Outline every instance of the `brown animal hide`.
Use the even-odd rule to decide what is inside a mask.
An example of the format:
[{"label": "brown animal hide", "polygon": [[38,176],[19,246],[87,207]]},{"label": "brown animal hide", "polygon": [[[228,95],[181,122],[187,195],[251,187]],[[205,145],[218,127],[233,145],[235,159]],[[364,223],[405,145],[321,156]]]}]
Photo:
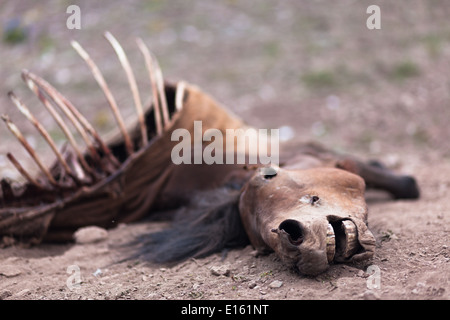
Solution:
[{"label": "brown animal hide", "polygon": [[[186,169],[186,165],[177,166],[172,163],[171,152],[177,142],[171,140],[171,133],[178,128],[189,129],[193,136],[193,120],[202,119],[204,128],[237,128],[242,126],[242,122],[220,107],[207,95],[194,86],[186,85],[184,92],[183,108],[175,112],[175,86],[166,85],[166,96],[171,98],[168,106],[172,117],[170,123],[161,135],[149,132],[151,139],[148,144],[142,147],[129,156],[112,172],[102,172],[101,162],[94,167],[89,155],[85,155],[93,168],[103,176],[97,180],[96,177],[80,186],[74,184],[53,186],[44,176],[36,178],[45,187],[39,188],[29,183],[17,186],[13,190],[11,185],[6,179],[2,180],[3,196],[0,200],[2,204],[0,211],[0,229],[1,235],[35,243],[39,242],[44,238],[48,241],[66,241],[71,240],[73,232],[79,228],[88,225],[96,225],[109,228],[118,224],[139,220],[150,212],[156,201],[160,207],[168,207],[180,202],[196,189],[205,189],[217,187],[225,183],[227,176],[236,167],[227,165],[205,166],[192,165],[190,169]],[[114,141],[107,146],[114,156],[121,157],[123,141]],[[61,172],[60,163],[55,163],[49,172],[58,172],[54,179],[69,180],[65,172]],[[80,166],[73,153],[66,152],[65,159],[73,167]],[[135,130],[129,135],[137,142],[141,138],[139,130]],[[146,118],[153,119],[153,115],[149,114]],[[105,162],[109,159],[100,159]]]},{"label": "brown animal hide", "polygon": [[317,274],[325,270],[332,261],[342,262],[364,260],[372,257],[375,247],[375,239],[367,227],[367,208],[364,197],[365,184],[362,178],[349,172],[333,168],[315,168],[313,169],[292,170],[278,169],[277,175],[271,176],[260,174],[254,175],[246,185],[241,194],[239,207],[243,223],[251,242],[256,249],[262,252],[269,250],[274,250],[284,262],[297,267],[300,272],[307,274]]},{"label": "brown animal hide", "polygon": [[[7,156],[27,181],[21,185],[2,178],[0,192],[0,241],[4,246],[16,242],[37,244],[43,241],[69,241],[78,228],[89,225],[111,228],[119,223],[139,220],[157,210],[172,209],[194,204],[193,212],[202,213],[188,222],[189,214],[184,214],[182,231],[177,230],[171,235],[158,238],[168,247],[173,239],[172,235],[187,234],[187,239],[196,238],[195,250],[188,247],[189,241],[179,241],[173,245],[173,249],[189,252],[178,257],[200,256],[250,240],[251,244],[261,252],[274,250],[282,260],[305,274],[316,274],[324,271],[330,262],[345,262],[366,260],[373,256],[375,241],[367,226],[367,208],[364,198],[365,184],[386,190],[398,198],[418,198],[418,188],[413,178],[396,175],[380,165],[368,164],[351,157],[339,155],[315,145],[303,145],[282,155],[282,167],[239,164],[174,164],[171,153],[179,142],[171,138],[176,129],[187,129],[191,138],[190,144],[195,148],[195,121],[202,121],[202,135],[209,129],[218,129],[225,137],[226,129],[248,129],[248,125],[195,86],[182,82],[174,84],[164,83],[158,65],[141,40],[138,45],[144,55],[152,86],[153,102],[149,108],[143,109],[132,72],[121,48],[108,32],[105,36],[115,49],[126,72],[136,106],[139,121],[128,128],[124,124],[114,99],[97,67],[77,42],[71,44],[88,64],[103,91],[116,118],[119,130],[105,142],[74,106],[49,84],[39,77],[27,71],[21,73],[25,82],[52,115],[67,137],[68,143],[61,151],[57,151],[45,130],[13,92],[9,95],[13,103],[33,123],[55,152],[57,159],[49,169],[42,167],[42,162],[25,140],[17,127],[6,115],[2,117],[9,129],[25,147],[41,169],[39,176],[31,176],[11,152]],[[54,112],[55,107],[60,109],[77,129],[86,144],[84,149],[76,144],[64,121]],[[223,188],[232,191],[226,201],[213,201],[202,207],[194,196],[202,190],[204,198],[214,193],[217,198]],[[237,154],[252,155],[248,147],[233,142]],[[171,260],[167,250],[157,250],[160,262]],[[202,141],[202,151],[210,144],[206,141]],[[227,149],[222,150],[225,158]]]}]

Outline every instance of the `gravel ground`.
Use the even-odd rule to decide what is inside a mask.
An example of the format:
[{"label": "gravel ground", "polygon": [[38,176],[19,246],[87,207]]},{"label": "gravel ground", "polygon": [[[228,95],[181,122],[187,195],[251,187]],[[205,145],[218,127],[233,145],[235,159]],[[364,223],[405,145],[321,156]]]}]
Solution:
[{"label": "gravel ground", "polygon": [[[315,140],[333,149],[383,161],[393,169],[416,176],[422,191],[422,198],[416,201],[392,201],[376,194],[368,194],[369,224],[378,241],[378,248],[370,269],[346,265],[334,265],[325,273],[314,278],[300,276],[282,265],[274,255],[256,257],[251,247],[230,251],[223,261],[220,254],[170,267],[146,265],[142,263],[107,265],[116,257],[115,246],[139,234],[160,228],[160,224],[144,222],[122,226],[109,232],[103,241],[88,244],[44,245],[32,248],[11,247],[0,250],[0,298],[11,299],[346,299],[448,299],[450,294],[448,232],[450,209],[446,196],[450,191],[450,127],[449,82],[450,66],[450,8],[444,0],[426,1],[366,1],[344,0],[331,4],[327,1],[284,1],[274,5],[267,2],[243,1],[111,1],[99,3],[90,1],[33,1],[17,0],[0,2],[0,112],[9,114],[48,163],[53,160],[32,126],[24,121],[7,98],[7,91],[14,90],[36,114],[60,144],[63,137],[43,109],[21,81],[20,70],[28,69],[44,77],[74,102],[104,134],[113,129],[113,121],[105,107],[105,101],[86,67],[70,46],[70,39],[78,40],[98,63],[114,93],[124,114],[133,119],[132,98],[116,57],[103,36],[103,31],[110,30],[123,45],[135,70],[145,100],[147,82],[143,62],[133,38],[141,37],[158,58],[167,80],[185,80],[198,85],[251,124],[263,128],[283,128],[286,138],[294,141]],[[4,156],[10,150],[34,171],[34,166],[17,146],[5,126],[0,126],[0,170],[4,176],[20,179]],[[75,3],[81,8],[81,30],[68,30],[66,7]],[[375,3],[381,7],[381,30],[368,30],[366,8]],[[82,283],[71,288],[74,273],[70,266],[78,266]],[[373,288],[373,269],[379,272],[380,288]]]}]

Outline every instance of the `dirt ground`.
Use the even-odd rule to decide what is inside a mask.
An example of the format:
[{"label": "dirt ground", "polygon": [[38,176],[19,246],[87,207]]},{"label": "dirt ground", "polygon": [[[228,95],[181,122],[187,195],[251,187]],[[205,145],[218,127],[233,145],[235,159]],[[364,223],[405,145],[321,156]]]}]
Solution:
[{"label": "dirt ground", "polygon": [[[77,39],[100,65],[126,115],[133,118],[132,99],[117,59],[101,34],[108,29],[122,42],[140,79],[146,79],[143,68],[137,68],[142,61],[134,41],[135,36],[142,37],[158,58],[166,78],[170,80],[182,79],[198,85],[251,124],[263,128],[282,128],[282,139],[291,142],[314,140],[338,151],[355,154],[366,159],[379,159],[395,170],[416,177],[421,190],[421,199],[412,201],[394,201],[381,192],[368,192],[369,226],[377,239],[377,250],[373,259],[364,266],[336,264],[317,277],[305,277],[284,266],[275,255],[257,256],[250,246],[200,259],[192,259],[175,266],[149,265],[139,261],[111,264],[118,256],[117,247],[140,234],[160,229],[164,223],[145,222],[123,225],[107,232],[107,237],[96,243],[56,245],[44,244],[30,248],[16,246],[0,249],[0,299],[82,299],[181,299],[185,300],[252,299],[277,300],[315,299],[321,300],[386,299],[450,299],[450,239],[449,235],[450,205],[446,198],[450,191],[450,64],[450,8],[445,0],[425,1],[365,1],[343,0],[332,4],[328,1],[284,1],[275,6],[267,3],[235,0],[221,1],[111,1],[94,4],[90,1],[14,1],[0,2],[0,113],[7,113],[18,123],[28,139],[48,162],[46,147],[31,126],[21,118],[5,94],[13,88],[45,124],[55,139],[63,139],[52,122],[21,81],[20,70],[26,68],[40,74],[64,93],[105,133],[112,129],[113,123],[105,107],[104,99],[87,69],[70,47],[70,39]],[[4,126],[0,126],[0,175],[20,179],[3,156],[13,148],[17,157],[29,162]],[[368,30],[366,7],[377,3],[381,9],[381,30]],[[66,7],[76,3],[81,9],[81,30],[68,30]],[[141,92],[146,92],[144,80],[140,80]]]}]

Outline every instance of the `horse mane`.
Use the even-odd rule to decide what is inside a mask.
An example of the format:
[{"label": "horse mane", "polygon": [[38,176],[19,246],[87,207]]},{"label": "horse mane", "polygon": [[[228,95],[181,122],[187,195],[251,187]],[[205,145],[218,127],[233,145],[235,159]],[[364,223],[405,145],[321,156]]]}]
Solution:
[{"label": "horse mane", "polygon": [[243,247],[250,243],[240,218],[238,206],[240,191],[232,188],[221,188],[197,193],[187,205],[176,212],[170,226],[166,229],[152,233],[139,236],[133,243],[140,245],[134,257],[150,262],[161,263],[177,263],[190,258],[201,258],[220,251],[238,247]]}]

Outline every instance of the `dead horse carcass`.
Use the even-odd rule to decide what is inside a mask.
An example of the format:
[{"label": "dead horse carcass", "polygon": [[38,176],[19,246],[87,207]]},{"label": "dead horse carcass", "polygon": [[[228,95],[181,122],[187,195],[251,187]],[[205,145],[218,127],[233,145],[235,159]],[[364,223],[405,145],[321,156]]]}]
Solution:
[{"label": "dead horse carcass", "polygon": [[[68,141],[60,151],[45,128],[13,92],[8,94],[13,103],[45,139],[56,158],[52,166],[46,167],[15,124],[7,115],[2,116],[3,121],[28,152],[41,172],[33,176],[11,152],[6,155],[24,178],[21,183],[2,178],[0,192],[0,239],[3,246],[18,243],[36,244],[45,241],[59,242],[71,240],[75,230],[84,226],[95,225],[107,228],[141,219],[155,212],[177,212],[169,216],[174,220],[168,229],[137,238],[139,245],[131,255],[158,262],[176,262],[191,257],[201,257],[221,250],[251,243],[259,252],[275,251],[282,261],[297,268],[301,273],[314,275],[324,271],[331,262],[365,261],[373,256],[376,241],[367,226],[367,208],[364,196],[366,186],[386,190],[396,198],[418,198],[419,192],[413,177],[397,175],[378,163],[366,163],[349,156],[337,154],[312,144],[302,145],[287,153],[279,152],[281,166],[230,164],[174,164],[171,153],[179,143],[172,135],[178,129],[185,129],[190,135],[189,145],[195,145],[194,121],[202,121],[202,135],[210,129],[218,130],[225,135],[227,130],[249,128],[245,123],[198,88],[184,82],[169,84],[164,82],[160,68],[142,40],[136,40],[150,77],[148,89],[153,101],[144,109],[134,75],[124,51],[112,35],[105,32],[106,38],[114,49],[124,70],[135,104],[138,120],[129,126],[125,124],[116,101],[99,69],[84,49],[75,41],[72,45],[89,67],[102,90],[117,122],[117,133],[104,140],[75,106],[50,84],[26,69],[22,73],[23,80],[54,119]],[[251,157],[250,147],[238,145],[235,152]],[[202,141],[201,149],[205,150],[212,142]],[[69,131],[67,121],[76,129],[76,133]]]}]

